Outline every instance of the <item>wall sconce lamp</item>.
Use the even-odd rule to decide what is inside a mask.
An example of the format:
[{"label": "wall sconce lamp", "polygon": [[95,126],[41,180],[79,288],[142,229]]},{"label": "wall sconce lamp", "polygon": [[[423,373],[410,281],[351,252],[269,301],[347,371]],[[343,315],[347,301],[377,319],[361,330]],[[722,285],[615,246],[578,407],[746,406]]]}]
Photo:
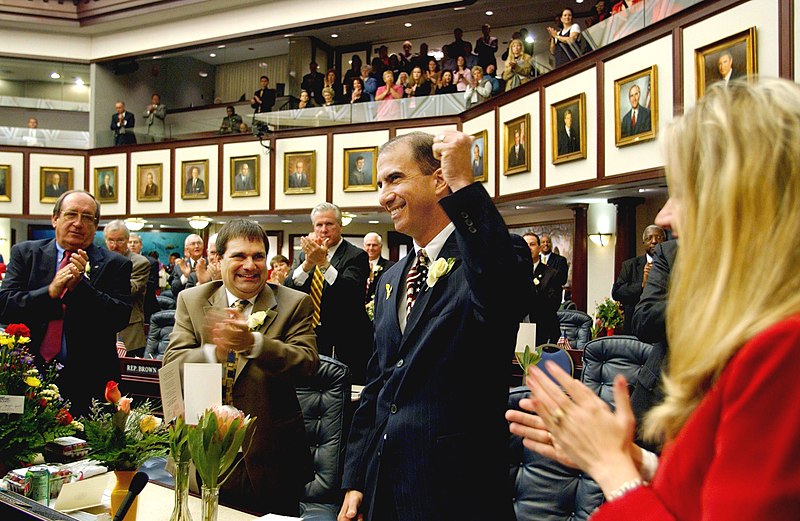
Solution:
[{"label": "wall sconce lamp", "polygon": [[125,220],[125,224],[128,229],[135,232],[141,230],[145,225],[147,221],[141,218],[129,218]]},{"label": "wall sconce lamp", "polygon": [[188,218],[189,223],[192,228],[196,230],[202,230],[206,228],[213,221],[210,218],[201,216],[195,216]]},{"label": "wall sconce lamp", "polygon": [[356,215],[348,212],[342,212],[342,226],[344,227],[348,226]]},{"label": "wall sconce lamp", "polygon": [[613,235],[614,234],[608,233],[595,233],[593,234],[589,234],[588,236],[591,241],[597,245],[601,247],[605,247],[610,241]]}]

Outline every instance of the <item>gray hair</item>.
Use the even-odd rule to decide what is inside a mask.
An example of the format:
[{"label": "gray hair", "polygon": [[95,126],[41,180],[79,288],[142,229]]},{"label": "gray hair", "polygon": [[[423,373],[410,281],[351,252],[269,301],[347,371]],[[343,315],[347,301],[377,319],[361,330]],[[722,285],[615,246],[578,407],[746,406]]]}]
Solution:
[{"label": "gray hair", "polygon": [[645,242],[648,236],[651,232],[660,232],[662,237],[666,237],[665,231],[660,227],[656,225],[649,225],[644,229],[642,237],[642,241]]},{"label": "gray hair", "polygon": [[335,213],[335,217],[340,226],[342,223],[342,215],[341,211],[338,206],[332,203],[324,202],[316,205],[312,210],[310,214],[310,217],[312,224],[317,213],[328,212],[332,211]]},{"label": "gray hair", "polygon": [[130,232],[127,227],[123,220],[113,220],[107,224],[104,229],[104,235],[106,231],[122,230],[124,232],[126,239],[130,239]]}]

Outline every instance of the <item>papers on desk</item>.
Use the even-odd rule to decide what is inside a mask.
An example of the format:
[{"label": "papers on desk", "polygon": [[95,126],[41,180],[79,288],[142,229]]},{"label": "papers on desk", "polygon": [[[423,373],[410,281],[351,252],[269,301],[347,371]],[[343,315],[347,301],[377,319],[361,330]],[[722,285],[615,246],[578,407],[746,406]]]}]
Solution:
[{"label": "papers on desk", "polygon": [[213,406],[222,406],[222,365],[217,363],[185,363],[184,367],[184,391],[185,419],[188,424],[196,424],[205,411]]},{"label": "papers on desk", "polygon": [[256,519],[256,521],[302,521],[302,518],[286,516],[273,514],[268,514],[266,515]]},{"label": "papers on desk", "polygon": [[91,478],[64,484],[53,507],[56,510],[63,512],[69,512],[88,509],[102,505],[103,496],[108,480],[108,475],[99,475]]}]

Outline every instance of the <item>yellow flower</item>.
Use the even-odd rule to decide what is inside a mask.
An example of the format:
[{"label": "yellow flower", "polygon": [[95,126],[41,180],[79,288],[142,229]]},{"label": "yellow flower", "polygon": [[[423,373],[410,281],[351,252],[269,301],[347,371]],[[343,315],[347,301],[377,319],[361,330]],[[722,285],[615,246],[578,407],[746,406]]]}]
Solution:
[{"label": "yellow flower", "polygon": [[161,423],[161,419],[158,418],[152,415],[146,415],[141,418],[139,427],[141,432],[146,434],[154,431]]},{"label": "yellow flower", "polygon": [[392,292],[392,287],[388,282],[385,286],[386,292],[386,299],[387,301],[390,297]]},{"label": "yellow flower", "polygon": [[433,287],[440,278],[448,274],[455,262],[454,258],[445,259],[440,257],[436,261],[432,263],[428,270],[428,273],[426,281],[428,287]]},{"label": "yellow flower", "polygon": [[30,387],[35,388],[39,387],[41,384],[41,380],[33,376],[29,376],[24,379],[24,380],[26,384]]},{"label": "yellow flower", "polygon": [[260,312],[251,313],[247,320],[248,327],[251,331],[256,329],[261,326],[266,318],[267,314],[265,311],[258,311]]}]

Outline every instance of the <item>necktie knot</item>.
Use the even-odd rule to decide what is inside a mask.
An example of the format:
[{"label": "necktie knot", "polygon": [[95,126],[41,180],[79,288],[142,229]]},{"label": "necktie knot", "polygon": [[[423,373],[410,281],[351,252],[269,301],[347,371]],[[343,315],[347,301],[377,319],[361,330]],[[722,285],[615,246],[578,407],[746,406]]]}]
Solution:
[{"label": "necktie knot", "polygon": [[237,310],[238,312],[242,313],[250,303],[248,300],[244,299],[240,299],[236,301],[233,304],[232,308]]}]

